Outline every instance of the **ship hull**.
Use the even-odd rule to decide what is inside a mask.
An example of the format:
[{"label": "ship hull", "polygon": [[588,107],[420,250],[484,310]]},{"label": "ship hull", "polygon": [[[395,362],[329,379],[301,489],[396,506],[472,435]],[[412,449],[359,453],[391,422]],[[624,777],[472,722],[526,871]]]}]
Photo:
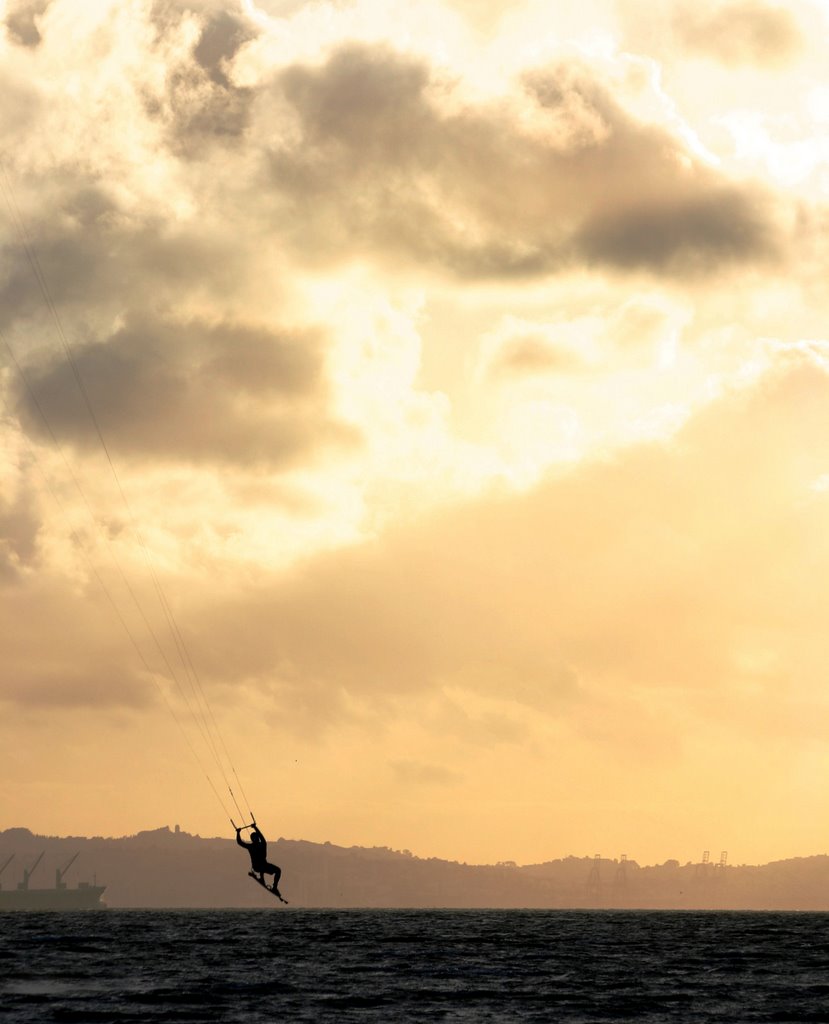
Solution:
[{"label": "ship hull", "polygon": [[71,889],[42,889],[0,890],[0,911],[63,911],[104,909],[106,905],[101,902],[101,897],[107,887],[90,885]]}]

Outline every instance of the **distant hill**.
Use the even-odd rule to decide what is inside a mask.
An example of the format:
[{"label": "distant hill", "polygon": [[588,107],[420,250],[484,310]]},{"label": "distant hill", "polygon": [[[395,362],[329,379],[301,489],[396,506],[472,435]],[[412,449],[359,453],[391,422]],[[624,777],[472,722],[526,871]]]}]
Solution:
[{"label": "distant hill", "polygon": [[[342,847],[281,838],[269,843],[269,858],[283,868],[281,890],[292,905],[308,907],[641,908],[829,910],[829,857],[823,855],[785,860],[759,866],[680,865],[676,860],[652,867],[606,859],[569,857],[534,865],[470,865],[433,858],[423,859],[386,848]],[[103,900],[111,907],[278,907],[278,902],[247,877],[248,857],[230,838],[205,838],[165,827],[122,838],[39,836],[22,827],[0,831],[0,867],[14,853],[14,858],[0,877],[2,888],[13,888],[41,851],[45,854],[29,882],[32,889],[54,885],[55,870],[80,853],[64,879],[69,886],[93,880],[108,887]]]}]

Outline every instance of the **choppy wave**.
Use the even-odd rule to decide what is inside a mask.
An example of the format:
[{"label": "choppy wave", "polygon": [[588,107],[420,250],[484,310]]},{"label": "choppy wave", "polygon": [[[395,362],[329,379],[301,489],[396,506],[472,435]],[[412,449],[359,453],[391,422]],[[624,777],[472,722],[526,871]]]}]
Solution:
[{"label": "choppy wave", "polygon": [[6,1024],[25,1022],[239,1022],[248,1023],[326,1021],[395,1022],[664,1022],[829,1022],[829,972],[826,967],[825,936],[829,915],[784,913],[536,911],[338,911],[271,909],[262,911],[116,911],[0,915],[0,1016]]}]

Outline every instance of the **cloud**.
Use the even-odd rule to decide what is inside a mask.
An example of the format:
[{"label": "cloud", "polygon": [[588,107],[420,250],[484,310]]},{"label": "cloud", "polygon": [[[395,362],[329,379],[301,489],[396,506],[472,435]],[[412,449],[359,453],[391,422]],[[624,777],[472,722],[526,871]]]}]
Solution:
[{"label": "cloud", "polygon": [[228,74],[233,59],[244,44],[256,37],[256,30],[240,4],[189,3],[163,1],[152,6],[151,19],[163,44],[181,35],[187,18],[198,17],[200,31],[194,42],[176,59],[168,59],[164,94],[160,96],[146,92],[146,109],[151,118],[161,120],[166,126],[168,140],[175,151],[188,158],[196,157],[206,142],[230,143],[243,135],[247,126],[251,96],[250,90],[235,85]]},{"label": "cloud", "polygon": [[[824,650],[829,550],[826,541],[827,491],[815,488],[829,467],[828,378],[813,362],[792,352],[755,385],[715,400],[669,443],[644,445],[557,474],[523,495],[491,494],[391,531],[351,550],[321,554],[279,575],[262,572],[255,586],[235,574],[210,580],[169,579],[192,655],[226,734],[245,779],[262,779],[262,751],[312,749],[296,778],[295,799],[304,805],[317,780],[343,777],[341,802],[394,799],[401,786],[429,786],[430,801],[444,796],[472,809],[503,806],[516,820],[538,819],[558,799],[583,804],[584,831],[566,842],[586,844],[605,806],[630,798],[636,815],[658,818],[662,837],[677,791],[695,815],[694,835],[709,818],[708,785],[716,786],[734,748],[748,761],[767,755],[783,767],[825,720]],[[153,688],[133,667],[119,626],[88,595],[38,574],[23,587],[0,589],[0,693],[18,721],[99,723],[153,698]],[[174,772],[185,774],[190,759],[160,704],[152,703],[152,744],[141,736],[148,764],[166,752]],[[440,781],[441,766],[462,776]],[[344,762],[359,768],[337,776]]]},{"label": "cloud", "polygon": [[488,368],[489,373],[495,378],[541,374],[555,372],[572,372],[580,368],[581,362],[576,352],[563,346],[557,346],[544,336],[529,334],[510,338],[500,348]]},{"label": "cloud", "polygon": [[125,209],[103,182],[82,181],[70,171],[56,171],[56,181],[42,198],[38,212],[25,220],[26,241],[10,232],[10,240],[2,248],[3,273],[0,282],[0,326],[5,327],[46,315],[47,301],[31,264],[30,253],[36,260],[50,300],[66,321],[74,311],[82,310],[87,320],[100,310],[123,307],[125,300],[139,307],[150,305],[156,308],[184,298],[197,289],[212,288],[220,298],[236,285],[245,260],[236,244],[196,225],[180,226],[147,209]]},{"label": "cloud", "polygon": [[23,46],[33,48],[39,44],[42,38],[38,26],[38,20],[46,11],[50,5],[50,0],[14,0],[8,4],[5,22],[8,33],[14,41]]},{"label": "cloud", "polygon": [[607,461],[581,465],[522,496],[478,499],[350,550],[321,556],[281,579],[262,584],[203,614],[197,634],[209,639],[213,678],[239,678],[268,689],[288,724],[293,700],[311,701],[327,724],[333,709],[366,704],[391,711],[395,701],[448,691],[576,724],[590,736],[601,726],[601,742],[626,743],[630,730],[679,731],[684,713],[704,717],[728,712],[711,694],[742,695],[752,689],[773,702],[778,686],[814,702],[823,691],[818,659],[810,658],[823,636],[821,616],[829,570],[829,551],[820,541],[827,512],[825,494],[813,486],[829,464],[829,439],[824,416],[829,380],[821,370],[799,361],[766,376],[756,388],[727,395],[691,420],[671,443],[638,445]]},{"label": "cloud", "polygon": [[803,41],[796,17],[785,6],[773,5],[757,0],[734,0],[706,6],[685,4],[674,11],[674,27],[681,42],[688,48],[708,55],[730,65],[749,63],[768,66],[787,63],[802,50]]},{"label": "cloud", "polygon": [[107,338],[74,348],[73,366],[63,354],[51,355],[43,365],[31,365],[26,374],[31,392],[19,378],[15,384],[17,408],[22,424],[32,436],[47,436],[40,414],[42,408],[53,433],[77,446],[97,448],[99,441],[75,378],[76,370],[107,443],[121,454],[168,460],[227,462],[242,465],[284,466],[328,446],[348,447],[357,441],[353,431],[329,418],[325,409],[326,392],[319,338],[310,333],[283,332],[232,322],[178,321],[135,314]]},{"label": "cloud", "polygon": [[17,676],[12,685],[5,685],[0,692],[0,699],[16,705],[19,709],[63,710],[80,709],[93,707],[100,710],[115,708],[140,708],[152,703],[152,693],[145,682],[118,663],[99,665],[86,672],[72,672],[61,666],[42,673],[28,672]]},{"label": "cloud", "polygon": [[497,103],[447,105],[445,97],[453,91],[423,60],[401,55],[387,48],[350,45],[337,50],[322,66],[293,65],[278,74],[267,108],[259,101],[260,132],[273,136],[277,128],[274,111],[292,128],[270,152],[269,189],[281,224],[291,224],[294,244],[317,260],[344,255],[344,251],[393,255],[469,277],[532,277],[586,261],[622,271],[644,268],[656,274],[712,273],[728,265],[767,260],[779,247],[774,203],[755,187],[733,183],[704,165],[668,130],[634,120],[587,65],[571,62],[525,74],[521,94]]},{"label": "cloud", "polygon": [[[612,302],[602,302],[592,294],[586,302],[567,295],[552,305],[553,317],[549,320],[529,319],[506,315],[481,337],[473,378],[477,385],[493,383],[502,388],[512,389],[512,396],[503,407],[506,414],[520,417],[529,398],[555,398],[576,411],[579,401],[578,389],[602,388],[623,367],[629,371],[639,366],[648,377],[655,362],[674,352],[681,333],[689,318],[689,311],[679,302],[671,302],[664,296],[637,289],[629,298],[623,293]],[[602,421],[611,434],[612,415],[606,398],[602,398],[602,414],[598,422],[590,413],[590,405],[584,407],[584,414],[599,427]],[[576,390],[555,392],[555,384],[569,380]],[[628,414],[633,380],[629,377],[625,389]],[[614,431],[619,442],[624,437],[617,426]],[[681,388],[686,392],[688,383],[686,378]]]},{"label": "cloud", "polygon": [[129,641],[96,583],[87,591],[74,589],[44,571],[35,576],[4,587],[0,578],[0,644],[4,653],[0,671],[0,703],[14,704],[19,710],[45,713],[51,710],[139,708],[156,703],[157,695],[154,685],[138,667],[130,665],[124,653],[129,647]]},{"label": "cloud", "polygon": [[[276,69],[262,81],[238,87],[235,68],[257,28],[238,6],[156,4],[142,61],[134,54],[119,78],[124,94],[132,97],[126,166],[95,137],[84,163],[56,158],[48,168],[48,187],[21,172],[14,175],[28,234],[53,301],[67,322],[99,334],[131,308],[171,309],[178,316],[207,302],[219,317],[249,305],[269,306],[269,287],[289,287],[291,263],[321,268],[367,260],[384,270],[403,266],[473,280],[527,280],[586,265],[601,271],[710,279],[728,268],[767,263],[784,254],[778,200],[754,185],[735,182],[700,162],[683,140],[662,126],[637,120],[623,105],[605,71],[581,58],[535,68],[500,97],[486,101],[464,99],[464,84],[426,62],[380,45],[343,45],[318,64],[296,63]],[[45,304],[23,246],[10,232],[0,264],[0,328],[44,318]],[[49,91],[44,88],[26,99],[38,125],[55,105]],[[126,114],[114,102],[100,117],[115,127]],[[18,152],[36,144],[37,135],[15,147]],[[144,56],[153,73],[139,71]]]},{"label": "cloud", "polygon": [[778,254],[776,234],[760,198],[732,188],[722,188],[703,195],[681,196],[661,202],[638,201],[631,208],[612,211],[588,221],[579,234],[577,246],[593,262],[619,268],[660,270],[667,273],[704,275],[731,263],[741,263],[749,254],[757,264],[766,259],[772,262]]},{"label": "cloud", "polygon": [[41,527],[41,521],[36,509],[33,493],[27,488],[20,488],[16,494],[9,496],[0,492],[0,582],[16,579],[22,568],[33,564],[36,560],[38,549],[38,537]]}]

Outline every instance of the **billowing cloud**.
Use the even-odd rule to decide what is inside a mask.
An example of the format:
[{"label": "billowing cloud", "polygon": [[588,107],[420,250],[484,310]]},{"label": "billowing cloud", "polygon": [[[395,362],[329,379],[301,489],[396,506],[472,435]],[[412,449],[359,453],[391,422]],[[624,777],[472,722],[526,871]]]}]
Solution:
[{"label": "billowing cloud", "polygon": [[318,339],[310,334],[295,335],[239,324],[172,321],[135,316],[106,339],[77,348],[71,361],[62,353],[40,368],[31,368],[17,384],[19,413],[28,432],[47,437],[42,412],[52,433],[78,446],[97,448],[100,443],[87,406],[87,399],[105,438],[119,453],[166,459],[278,465],[309,456],[312,450],[327,445],[355,443],[355,433],[325,417],[325,394]]},{"label": "billowing cloud", "polygon": [[[2,277],[0,281],[0,326],[7,327],[22,319],[44,318],[50,301],[66,321],[68,313],[82,310],[87,322],[101,309],[107,313],[132,304],[162,306],[195,290],[209,287],[221,295],[242,272],[242,258],[236,246],[197,228],[180,228],[147,211],[125,211],[100,183],[82,185],[71,175],[61,181],[57,197],[48,196],[39,215],[25,221],[26,239],[22,239],[12,223],[2,250]],[[54,335],[53,324],[46,328]]]},{"label": "billowing cloud", "polygon": [[[326,258],[353,250],[390,252],[471,277],[532,277],[584,261],[621,269],[644,268],[659,274],[716,271],[724,265],[768,259],[778,247],[773,206],[755,187],[732,184],[702,164],[668,131],[635,121],[588,68],[570,64],[528,73],[515,104],[467,105],[459,109],[441,109],[436,94],[443,85],[425,62],[381,48],[351,46],[336,52],[322,67],[294,66],[279,74],[275,93],[296,119],[296,141],[271,148],[270,185],[302,218],[295,223],[294,243]],[[279,203],[279,218],[290,217],[289,207]]]},{"label": "billowing cloud", "polygon": [[639,445],[610,460],[579,467],[524,496],[474,501],[352,549],[321,556],[278,581],[266,581],[228,601],[214,596],[194,637],[209,662],[211,678],[229,683],[235,676],[260,689],[281,709],[283,723],[318,729],[348,717],[354,701],[377,705],[445,689],[465,691],[556,717],[589,718],[600,704],[623,694],[637,702],[674,690],[693,705],[711,687],[738,695],[748,685],[768,692],[788,679],[808,701],[818,680],[803,665],[804,656],[818,641],[818,624],[803,587],[804,580],[823,577],[821,548],[812,545],[826,514],[824,482],[829,471],[829,439],[822,418],[829,385],[824,371],[800,355],[752,388],[724,397],[694,419],[670,444]]},{"label": "billowing cloud", "polygon": [[[819,482],[829,468],[829,440],[822,408],[829,395],[829,379],[821,368],[797,362],[764,379],[757,388],[725,396],[691,422],[670,444],[640,445],[608,461],[583,466],[520,497],[477,501],[354,550],[325,556],[279,583],[265,585],[206,615],[217,675],[235,671],[266,686],[289,722],[294,701],[319,703],[317,722],[327,721],[331,694],[378,704],[415,694],[457,689],[563,719],[601,720],[603,708],[624,698],[634,715],[668,698],[704,717],[712,713],[706,695],[712,689],[738,697],[754,687],[767,700],[796,692],[803,701],[820,701],[820,672],[805,666],[823,631],[817,608],[803,584],[828,579],[825,546],[813,544],[827,512]],[[680,723],[669,715],[658,727],[674,731]],[[241,630],[244,656],[236,649]]]},{"label": "billowing cloud", "polygon": [[168,66],[163,95],[146,94],[146,109],[151,118],[165,122],[170,143],[184,156],[194,157],[200,145],[211,140],[220,140],[226,144],[242,135],[247,125],[251,95],[250,90],[235,86],[227,73],[235,55],[256,33],[240,4],[172,3],[165,1],[154,4],[150,19],[156,27],[161,41],[181,33],[186,17],[199,19],[199,35]]}]

